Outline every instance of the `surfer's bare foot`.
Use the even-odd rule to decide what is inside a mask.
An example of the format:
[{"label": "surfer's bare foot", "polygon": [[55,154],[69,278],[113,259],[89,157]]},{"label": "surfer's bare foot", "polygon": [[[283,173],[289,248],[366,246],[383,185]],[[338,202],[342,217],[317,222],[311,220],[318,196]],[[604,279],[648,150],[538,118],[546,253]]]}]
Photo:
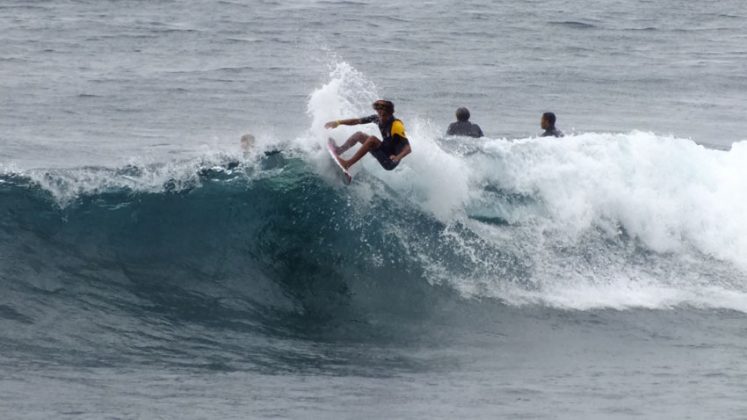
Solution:
[{"label": "surfer's bare foot", "polygon": [[342,147],[339,147],[332,138],[328,138],[328,143],[331,147],[335,154],[338,155],[342,153]]},{"label": "surfer's bare foot", "polygon": [[346,170],[348,170],[351,165],[350,164],[347,160],[343,159],[338,156],[338,161],[342,167]]}]

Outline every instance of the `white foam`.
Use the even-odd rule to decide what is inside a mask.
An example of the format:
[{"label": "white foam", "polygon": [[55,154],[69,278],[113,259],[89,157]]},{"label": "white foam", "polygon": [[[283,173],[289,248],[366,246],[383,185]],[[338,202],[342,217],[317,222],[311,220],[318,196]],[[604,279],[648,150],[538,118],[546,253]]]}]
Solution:
[{"label": "white foam", "polygon": [[710,150],[687,140],[656,136],[651,133],[633,132],[628,134],[584,134],[559,140],[531,139],[514,142],[498,141],[490,142],[484,147],[491,155],[495,170],[475,175],[508,189],[536,195],[543,202],[550,227],[571,236],[576,236],[595,226],[614,232],[620,227],[655,252],[678,252],[692,245],[705,254],[734,263],[747,270],[747,224],[741,220],[747,211],[747,144],[738,144],[730,151]]},{"label": "white foam", "polygon": [[625,280],[603,285],[577,284],[570,287],[545,288],[539,291],[528,290],[516,287],[510,287],[503,290],[501,294],[495,296],[511,304],[520,306],[538,304],[564,309],[588,310],[601,308],[623,310],[631,308],[662,309],[669,309],[686,305],[699,308],[719,308],[733,310],[747,313],[747,293],[740,291],[714,286],[706,286],[695,288],[683,288],[656,284],[642,284]]},{"label": "white foam", "polygon": [[[688,140],[635,131],[625,134],[585,133],[560,139],[534,138],[519,139],[445,140],[431,122],[398,109],[397,115],[404,120],[413,151],[395,171],[385,172],[374,159],[364,159],[355,171],[366,173],[352,185],[366,204],[388,190],[447,224],[442,239],[473,261],[473,273],[454,273],[448,265],[417,249],[431,246],[410,234],[398,235],[404,246],[420,258],[432,282],[450,284],[466,296],[498,298],[513,304],[538,303],[566,308],[627,307],[664,308],[684,304],[709,307],[721,307],[747,311],[747,224],[742,220],[747,211],[747,143],[736,143],[730,151],[711,150]],[[320,145],[330,132],[322,128],[325,121],[370,114],[369,103],[378,96],[374,85],[346,63],[335,65],[328,83],[311,95],[308,108],[312,121],[309,137]],[[524,260],[531,271],[527,279],[502,271],[500,256],[484,252],[491,247]],[[509,222],[509,226],[496,227],[468,221],[468,215],[483,211]],[[480,239],[472,241],[448,232],[450,226],[466,223]],[[464,141],[474,153],[444,151],[441,141]],[[345,127],[331,132],[340,141],[360,128]],[[652,253],[644,262],[632,261],[637,252]],[[525,200],[505,200],[505,194],[513,194]],[[389,189],[376,188],[377,183],[386,185]],[[375,134],[375,125],[365,129]],[[625,251],[625,246],[642,250]]]},{"label": "white foam", "polygon": [[156,193],[167,190],[179,191],[200,185],[200,171],[206,168],[225,172],[225,162],[243,159],[236,155],[228,155],[220,153],[212,153],[199,158],[156,163],[132,159],[130,165],[122,168],[89,167],[58,169],[35,169],[18,172],[50,193],[57,203],[64,208],[79,197],[121,190]]}]

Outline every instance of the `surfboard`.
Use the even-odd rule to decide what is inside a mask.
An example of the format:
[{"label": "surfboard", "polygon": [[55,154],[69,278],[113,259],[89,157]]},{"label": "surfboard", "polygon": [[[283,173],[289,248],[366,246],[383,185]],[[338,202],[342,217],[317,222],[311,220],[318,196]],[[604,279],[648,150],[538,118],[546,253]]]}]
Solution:
[{"label": "surfboard", "polygon": [[343,167],[339,160],[339,156],[336,152],[336,148],[337,148],[333,139],[329,138],[327,145],[327,149],[331,156],[333,160],[342,173],[343,184],[347,185],[350,184],[352,180],[352,177],[348,170]]}]

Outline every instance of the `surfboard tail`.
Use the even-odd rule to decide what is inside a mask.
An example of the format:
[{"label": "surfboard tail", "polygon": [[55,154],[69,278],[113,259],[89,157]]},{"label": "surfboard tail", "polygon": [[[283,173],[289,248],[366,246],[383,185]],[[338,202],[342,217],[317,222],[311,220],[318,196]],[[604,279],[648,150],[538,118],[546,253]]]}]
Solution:
[{"label": "surfboard tail", "polygon": [[346,185],[350,184],[352,180],[352,176],[348,171],[343,165],[340,157],[338,153],[338,149],[339,149],[332,138],[328,139],[327,147],[330,154],[341,171],[343,176],[343,181]]}]

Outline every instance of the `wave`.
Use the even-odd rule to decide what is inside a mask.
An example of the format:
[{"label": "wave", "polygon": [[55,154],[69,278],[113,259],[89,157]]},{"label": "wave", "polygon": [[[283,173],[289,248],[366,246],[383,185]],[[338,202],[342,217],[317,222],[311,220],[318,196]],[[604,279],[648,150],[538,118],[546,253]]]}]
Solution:
[{"label": "wave", "polygon": [[[540,303],[577,309],[632,306],[663,307],[685,303],[740,308],[739,300],[723,298],[744,294],[747,248],[745,227],[739,220],[745,209],[743,166],[744,145],[738,144],[729,152],[708,150],[690,142],[640,133],[628,135],[587,134],[551,142],[535,139],[515,141],[495,140],[445,151],[450,145],[433,143],[430,151],[414,139],[418,152],[403,170],[388,174],[367,163],[351,189],[336,186],[331,167],[288,153],[246,161],[197,161],[112,169],[94,167],[4,175],[0,180],[4,255],[16,255],[20,249],[34,249],[32,254],[10,259],[10,267],[29,264],[28,259],[65,250],[59,261],[47,257],[44,265],[56,270],[73,258],[92,264],[117,265],[129,271],[146,263],[157,265],[159,272],[197,260],[198,272],[231,254],[235,269],[281,270],[267,276],[271,283],[292,278],[307,287],[311,273],[324,272],[343,290],[350,278],[377,279],[407,277],[433,285],[445,285],[467,297],[494,298],[510,304]],[[433,174],[416,176],[421,165],[435,166]],[[313,302],[300,308],[314,313]],[[357,272],[347,272],[346,266],[358,266]]]},{"label": "wave", "polygon": [[[423,319],[442,303],[496,302],[508,306],[546,306],[568,310],[695,307],[747,311],[747,227],[741,219],[747,212],[747,143],[735,143],[729,151],[707,149],[687,140],[640,132],[624,134],[587,133],[556,139],[524,139],[444,140],[428,122],[406,117],[414,151],[395,172],[382,171],[372,159],[363,160],[350,187],[342,187],[322,146],[328,133],[321,128],[325,120],[345,115],[362,115],[376,92],[360,73],[345,65],[334,68],[330,82],[309,96],[310,129],[298,138],[274,145],[280,153],[262,153],[271,146],[263,143],[248,157],[220,153],[192,160],[130,165],[118,168],[88,167],[62,169],[4,170],[0,176],[0,277],[5,298],[0,304],[0,320],[25,324],[45,322],[52,307],[69,322],[95,314],[101,317],[100,329],[146,330],[158,335],[157,321],[276,334],[305,334],[337,322],[347,336],[369,337],[373,332],[361,326]],[[331,134],[339,140],[352,132],[342,129]]]}]

